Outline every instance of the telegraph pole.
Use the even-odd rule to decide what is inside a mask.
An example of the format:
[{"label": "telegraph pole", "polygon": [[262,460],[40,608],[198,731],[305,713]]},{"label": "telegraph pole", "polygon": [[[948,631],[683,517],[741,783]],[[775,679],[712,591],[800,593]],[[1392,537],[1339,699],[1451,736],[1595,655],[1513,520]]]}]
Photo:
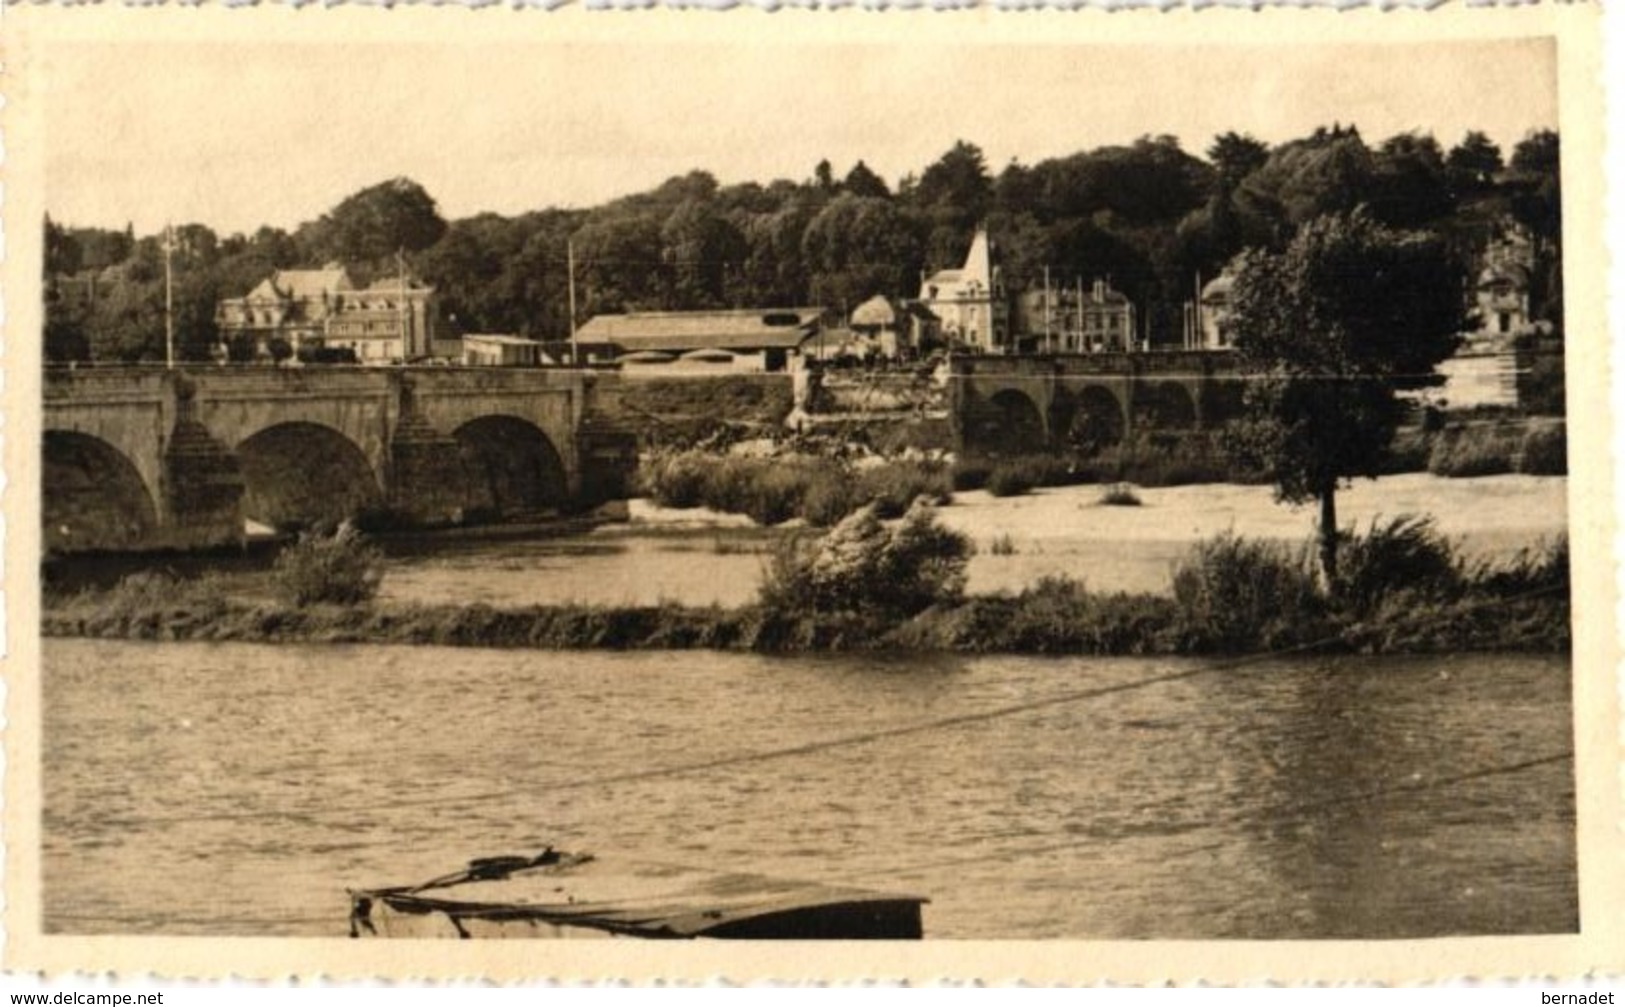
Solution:
[{"label": "telegraph pole", "polygon": [[1085,317],[1082,280],[1081,273],[1075,278],[1076,288],[1076,313],[1075,317],[1076,331],[1076,346],[1079,352],[1087,352],[1090,348],[1086,345],[1085,328]]},{"label": "telegraph pole", "polygon": [[1045,353],[1053,353],[1052,336],[1052,296],[1050,280],[1050,269],[1047,264],[1043,267],[1044,283],[1044,294],[1045,314],[1044,318],[1045,330]]},{"label": "telegraph pole", "polygon": [[173,282],[172,271],[173,229],[171,224],[166,224],[164,244],[165,260],[165,325],[166,367],[173,370],[175,363],[173,312]]},{"label": "telegraph pole", "polygon": [[571,366],[579,365],[579,354],[577,340],[577,311],[575,281],[575,261],[573,249],[573,239],[567,239],[568,300],[569,308],[569,333]]},{"label": "telegraph pole", "polygon": [[397,308],[398,319],[401,335],[402,362],[409,362],[412,357],[412,337],[408,316],[406,278],[404,258],[404,247],[397,249],[396,259],[399,290],[399,298]]}]

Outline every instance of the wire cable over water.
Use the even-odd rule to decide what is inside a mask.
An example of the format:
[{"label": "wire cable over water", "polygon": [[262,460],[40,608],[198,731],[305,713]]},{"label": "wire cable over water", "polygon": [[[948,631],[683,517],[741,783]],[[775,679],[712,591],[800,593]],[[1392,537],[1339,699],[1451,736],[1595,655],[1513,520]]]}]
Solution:
[{"label": "wire cable over water", "polygon": [[[470,803],[539,798],[551,793],[605,787],[699,774],[740,766],[800,757],[845,748],[964,727],[1149,688],[1319,650],[1341,641],[1342,635],[1333,635],[1291,647],[1203,663],[1196,666],[1109,685],[1070,690],[1057,695],[903,725],[821,739],[781,748],[739,753],[674,765],[475,792],[310,808],[283,808],[220,813],[102,819],[103,826],[136,827],[278,819],[315,820],[408,808],[452,807]],[[1491,599],[1454,611],[1451,615],[1508,605],[1569,589],[1565,586],[1541,588],[1511,596]],[[1414,620],[1419,625],[1439,618],[1431,615]],[[1537,761],[1551,761],[1573,755],[1569,753]]]}]

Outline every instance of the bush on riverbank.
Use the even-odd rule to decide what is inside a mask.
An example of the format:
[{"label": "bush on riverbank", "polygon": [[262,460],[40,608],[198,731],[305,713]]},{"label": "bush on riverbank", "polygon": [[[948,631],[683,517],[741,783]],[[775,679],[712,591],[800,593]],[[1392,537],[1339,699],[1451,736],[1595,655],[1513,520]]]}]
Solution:
[{"label": "bush on riverbank", "polygon": [[657,456],[646,462],[643,472],[644,492],[660,506],[675,508],[707,507],[718,511],[745,514],[761,525],[775,525],[799,517],[818,527],[830,527],[865,505],[875,505],[881,518],[899,518],[919,496],[939,504],[951,499],[950,475],[945,465],[925,461],[893,460],[859,467],[832,458],[810,455],[747,457],[692,451]]},{"label": "bush on riverbank", "polygon": [[1326,607],[1315,586],[1314,564],[1308,547],[1293,548],[1279,542],[1244,539],[1229,532],[1197,544],[1174,570],[1172,585],[1177,608],[1176,629],[1183,644],[1191,650],[1231,652],[1292,646],[1321,636]]},{"label": "bush on riverbank", "polygon": [[[219,621],[228,611],[227,596],[218,577],[211,575],[189,580],[164,572],[141,572],[128,575],[107,589],[84,591],[63,599],[47,599],[47,611],[62,610],[80,617],[80,629],[64,634],[155,639],[184,638],[197,628],[209,626]],[[94,619],[94,629],[86,633],[81,621],[87,616]]]},{"label": "bush on riverbank", "polygon": [[1130,483],[1115,483],[1105,488],[1098,502],[1103,506],[1136,507],[1142,506],[1143,502],[1140,497],[1135,486]]},{"label": "bush on riverbank", "polygon": [[1563,424],[1550,424],[1532,427],[1523,439],[1520,472],[1531,475],[1567,475],[1567,454],[1566,429]]},{"label": "bush on riverbank", "polygon": [[345,523],[331,537],[312,533],[302,534],[296,542],[283,549],[273,567],[272,582],[279,595],[296,607],[320,603],[348,605],[371,600],[380,588],[384,571],[384,560],[381,551],[367,542],[354,527]]},{"label": "bush on riverbank", "polygon": [[849,613],[896,622],[934,605],[955,604],[962,597],[972,545],[964,535],[940,526],[931,507],[915,503],[895,527],[887,527],[880,520],[876,506],[871,504],[852,514],[815,542],[794,538],[785,540],[775,554],[760,591],[761,606],[771,615],[794,618],[817,614]]},{"label": "bush on riverbank", "polygon": [[963,461],[955,466],[952,477],[953,487],[958,490],[986,489],[993,497],[1021,496],[1036,488],[1071,485],[1092,479],[1079,479],[1073,462],[1056,455],[1036,454],[1017,456],[997,460],[977,459]]},{"label": "bush on riverbank", "polygon": [[1384,522],[1374,520],[1365,534],[1344,535],[1338,551],[1338,574],[1333,593],[1338,604],[1360,617],[1369,616],[1387,595],[1400,588],[1418,599],[1432,601],[1458,597],[1467,581],[1467,575],[1453,545],[1438,532],[1431,519],[1410,514]]},{"label": "bush on riverbank", "polygon": [[1515,421],[1479,422],[1444,428],[1428,435],[1429,450],[1426,470],[1435,475],[1458,478],[1514,473],[1533,475],[1563,475],[1567,473],[1566,427],[1560,421]]},{"label": "bush on riverbank", "polygon": [[1522,552],[1508,561],[1467,563],[1427,518],[1403,516],[1343,537],[1337,581],[1325,592],[1317,586],[1311,545],[1293,549],[1283,544],[1222,535],[1196,546],[1174,574],[1177,651],[1241,653],[1308,645],[1371,652],[1476,649],[1563,650],[1570,645],[1567,536]]},{"label": "bush on riverbank", "polygon": [[1521,429],[1495,424],[1476,424],[1446,429],[1435,433],[1428,463],[1428,471],[1435,475],[1458,478],[1505,474],[1515,471],[1515,458],[1521,442]]}]

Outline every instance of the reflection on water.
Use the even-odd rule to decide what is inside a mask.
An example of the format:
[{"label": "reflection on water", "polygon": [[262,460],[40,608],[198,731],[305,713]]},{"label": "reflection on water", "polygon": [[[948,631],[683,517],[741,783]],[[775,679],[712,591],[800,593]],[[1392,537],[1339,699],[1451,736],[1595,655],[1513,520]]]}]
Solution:
[{"label": "reflection on water", "polygon": [[[340,934],[347,887],[423,880],[478,855],[541,849],[542,845],[901,889],[929,896],[927,936],[947,938],[1375,937],[1572,931],[1577,925],[1572,764],[1563,759],[1498,770],[1565,751],[1571,731],[1567,660],[1524,656],[1276,661],[1216,672],[1196,661],[839,656],[788,659],[713,653],[551,653],[352,646],[167,645],[53,639],[45,643],[43,882],[47,929],[62,933]],[[1118,685],[1123,690],[1089,700],[1073,694]]]}]

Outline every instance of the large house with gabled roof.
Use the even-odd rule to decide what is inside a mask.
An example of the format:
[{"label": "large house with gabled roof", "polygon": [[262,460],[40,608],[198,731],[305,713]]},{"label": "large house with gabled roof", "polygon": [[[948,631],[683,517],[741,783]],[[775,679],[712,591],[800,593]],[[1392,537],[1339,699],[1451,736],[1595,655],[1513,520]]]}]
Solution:
[{"label": "large house with gabled roof", "polygon": [[344,266],[334,263],[319,269],[276,270],[245,296],[220,300],[215,317],[224,342],[250,336],[260,356],[270,356],[273,342],[281,340],[294,352],[302,348],[349,349],[361,363],[400,362],[429,355],[433,338],[433,288],[403,274],[386,275],[365,286],[358,284]]}]

